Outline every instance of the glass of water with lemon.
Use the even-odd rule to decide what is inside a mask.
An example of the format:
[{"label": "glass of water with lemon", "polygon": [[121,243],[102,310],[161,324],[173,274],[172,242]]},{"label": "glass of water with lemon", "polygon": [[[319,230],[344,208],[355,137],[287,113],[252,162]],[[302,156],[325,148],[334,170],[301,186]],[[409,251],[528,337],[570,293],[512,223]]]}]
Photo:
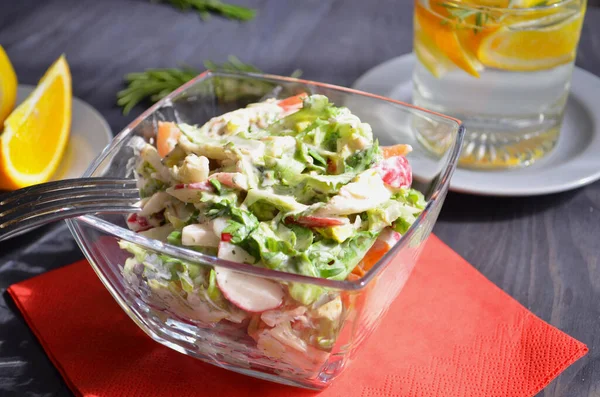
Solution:
[{"label": "glass of water with lemon", "polygon": [[[413,74],[413,101],[416,105],[459,118],[465,123],[467,131],[460,161],[461,167],[481,169],[502,169],[529,165],[550,152],[557,142],[569,89],[580,34],[586,8],[586,0],[415,0],[414,27],[414,51],[417,59]],[[437,153],[442,145],[435,132],[417,128],[418,139],[430,150]]]}]

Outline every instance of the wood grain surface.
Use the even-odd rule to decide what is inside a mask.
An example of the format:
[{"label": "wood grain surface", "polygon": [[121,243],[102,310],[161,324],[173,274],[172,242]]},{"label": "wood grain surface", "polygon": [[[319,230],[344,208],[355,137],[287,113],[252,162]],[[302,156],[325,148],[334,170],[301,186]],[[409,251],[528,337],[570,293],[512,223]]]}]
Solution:
[{"label": "wood grain surface", "polygon": [[[169,67],[186,64],[201,68],[204,60],[224,61],[230,53],[271,73],[288,74],[299,67],[305,78],[349,86],[368,69],[386,60],[412,51],[412,3],[408,1],[327,0],[285,1],[237,1],[259,9],[255,21],[241,23],[216,17],[204,22],[195,13],[181,13],[170,7],[142,0],[0,0],[0,42],[13,62],[21,83],[34,85],[54,59],[64,52],[72,69],[74,95],[91,104],[107,119],[114,132],[118,132],[143,109],[139,107],[126,117],[115,104],[115,93],[122,88],[122,75],[152,67]],[[434,232],[492,281],[541,318],[587,344],[590,349],[589,354],[569,368],[539,394],[544,397],[572,396],[599,397],[600,390],[600,183],[594,183],[581,189],[542,197],[511,199],[449,194]],[[3,290],[11,284],[83,257],[64,224],[43,227],[0,244],[0,288],[3,292],[0,302],[0,396],[71,396],[70,392]],[[600,76],[600,10],[590,6],[586,15],[576,65]]]}]

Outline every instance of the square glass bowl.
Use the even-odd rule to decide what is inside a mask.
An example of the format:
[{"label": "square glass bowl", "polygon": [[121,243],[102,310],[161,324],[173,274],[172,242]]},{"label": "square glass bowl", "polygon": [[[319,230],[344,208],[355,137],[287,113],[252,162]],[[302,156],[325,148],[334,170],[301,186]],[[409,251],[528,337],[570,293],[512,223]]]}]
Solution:
[{"label": "square glass bowl", "polygon": [[[325,95],[337,106],[346,106],[365,122],[372,123],[374,136],[383,144],[405,143],[415,128],[435,130],[446,148],[428,169],[425,177],[414,178],[413,186],[425,195],[427,207],[392,249],[360,279],[353,281],[337,281],[283,272],[227,261],[148,238],[128,230],[124,214],[106,214],[88,215],[67,220],[68,226],[99,278],[121,307],[143,331],[156,341],[177,351],[217,366],[263,379],[311,389],[322,389],[331,383],[351,361],[363,341],[374,331],[408,279],[437,218],[449,186],[449,180],[456,166],[464,131],[458,120],[375,95],[326,84],[270,75],[205,72],[172,93],[149,109],[118,134],[83,176],[132,177],[132,160],[136,157],[131,143],[139,137],[154,144],[158,121],[173,121],[201,125],[211,118],[267,98],[285,98],[302,92]],[[206,272],[213,268],[226,269],[259,284],[278,285],[284,292],[291,288],[301,288],[315,295],[310,304],[297,306],[294,310],[265,314],[240,311],[223,319],[218,307],[211,307],[205,290],[190,289],[169,280],[170,274],[161,273],[160,260],[175,260],[179,265],[197,272]],[[124,264],[131,254],[120,248],[119,242],[135,243],[156,255],[146,255],[142,267],[124,272]],[[158,267],[151,279],[141,271],[146,264]],[[320,314],[309,321],[302,315],[308,311]],[[304,321],[299,332],[295,326]],[[388,122],[381,123],[382,114]]]}]

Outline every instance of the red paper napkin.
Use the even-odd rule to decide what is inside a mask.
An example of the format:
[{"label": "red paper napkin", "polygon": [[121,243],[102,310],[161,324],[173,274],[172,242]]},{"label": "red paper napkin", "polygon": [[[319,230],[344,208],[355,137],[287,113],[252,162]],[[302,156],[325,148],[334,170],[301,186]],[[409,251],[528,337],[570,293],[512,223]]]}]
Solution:
[{"label": "red paper napkin", "polygon": [[[433,235],[427,243],[422,256],[404,290],[392,306],[380,327],[363,346],[353,362],[331,386],[320,393],[319,397],[393,397],[510,397],[533,396],[568,366],[588,352],[585,345],[539,319],[494,285],[437,238]],[[206,364],[162,346],[145,335],[116,304],[102,285],[87,262],[82,261],[11,286],[9,291],[31,328],[74,393],[81,396],[210,396],[221,395],[231,397],[254,396],[314,396],[316,392],[281,385],[248,377]]]}]

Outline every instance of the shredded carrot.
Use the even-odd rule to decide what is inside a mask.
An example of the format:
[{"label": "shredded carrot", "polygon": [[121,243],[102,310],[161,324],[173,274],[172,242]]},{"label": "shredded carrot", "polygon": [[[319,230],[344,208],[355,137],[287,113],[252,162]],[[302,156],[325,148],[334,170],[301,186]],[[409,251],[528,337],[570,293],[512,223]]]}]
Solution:
[{"label": "shredded carrot", "polygon": [[181,132],[174,122],[158,122],[158,129],[156,141],[157,151],[161,157],[165,157],[175,146],[181,134]]},{"label": "shredded carrot", "polygon": [[410,145],[404,144],[396,144],[398,145],[388,146],[383,146],[382,149],[384,158],[388,158],[396,156],[403,156],[407,154],[411,151],[412,151],[412,147]]},{"label": "shredded carrot", "polygon": [[362,266],[362,262],[360,262],[352,271],[348,277],[349,280],[352,281],[354,280],[350,280],[351,275],[352,276],[355,276],[357,280],[359,278],[360,278],[366,274],[366,273]]},{"label": "shredded carrot", "polygon": [[362,277],[358,275],[353,271],[353,272],[348,275],[347,280],[348,281],[356,281],[360,279]]},{"label": "shredded carrot", "polygon": [[285,110],[289,110],[302,107],[303,99],[308,96],[307,93],[302,93],[297,95],[289,97],[279,101],[277,104],[280,107]]},{"label": "shredded carrot", "polygon": [[371,269],[382,257],[386,254],[390,247],[386,244],[380,241],[376,241],[375,243],[367,253],[361,262],[364,270],[367,271]]}]

